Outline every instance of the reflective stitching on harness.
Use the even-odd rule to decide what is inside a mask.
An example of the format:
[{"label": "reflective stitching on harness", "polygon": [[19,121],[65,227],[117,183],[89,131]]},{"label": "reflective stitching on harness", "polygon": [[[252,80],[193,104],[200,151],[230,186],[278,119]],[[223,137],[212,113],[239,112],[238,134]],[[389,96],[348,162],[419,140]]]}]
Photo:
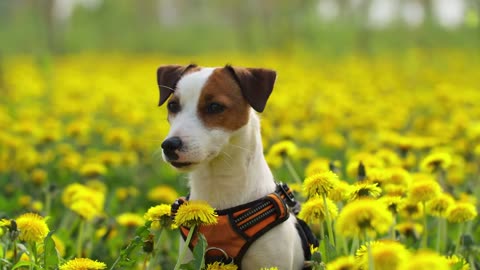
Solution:
[{"label": "reflective stitching on harness", "polygon": [[251,216],[255,214],[264,208],[272,204],[272,202],[270,201],[266,201],[266,202],[252,209],[251,209],[234,219],[234,222],[237,223],[237,224]]},{"label": "reflective stitching on harness", "polygon": [[267,217],[276,211],[276,209],[274,208],[272,208],[270,209],[256,217],[249,221],[239,226],[239,227],[241,230],[245,230],[256,224],[263,219]]}]

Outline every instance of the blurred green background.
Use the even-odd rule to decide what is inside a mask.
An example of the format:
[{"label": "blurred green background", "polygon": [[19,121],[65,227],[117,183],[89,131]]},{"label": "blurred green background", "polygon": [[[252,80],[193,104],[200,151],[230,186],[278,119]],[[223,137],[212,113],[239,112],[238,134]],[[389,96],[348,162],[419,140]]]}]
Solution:
[{"label": "blurred green background", "polygon": [[414,47],[427,49],[448,48],[472,49],[472,52],[478,52],[480,45],[480,31],[479,20],[480,0],[261,0],[228,1],[220,0],[57,0],[0,0],[0,54],[68,54],[89,51],[152,53],[187,55],[224,52],[255,53],[273,52],[332,55],[341,55],[352,52],[375,53],[387,50],[396,52]]}]

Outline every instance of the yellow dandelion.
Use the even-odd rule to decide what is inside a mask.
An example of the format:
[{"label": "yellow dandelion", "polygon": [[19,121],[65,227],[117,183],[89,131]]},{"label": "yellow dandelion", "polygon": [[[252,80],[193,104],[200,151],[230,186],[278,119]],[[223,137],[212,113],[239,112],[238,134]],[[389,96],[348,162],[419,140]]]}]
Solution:
[{"label": "yellow dandelion", "polygon": [[207,264],[206,266],[206,270],[237,270],[238,268],[239,267],[232,263],[230,264],[226,264],[219,262],[213,262],[215,263]]},{"label": "yellow dandelion", "polygon": [[341,181],[341,180],[337,182],[337,186],[334,189],[330,190],[328,197],[335,202],[344,201],[348,200],[351,189],[352,188],[350,184],[344,181]]},{"label": "yellow dandelion", "polygon": [[414,203],[415,202],[426,202],[437,197],[441,194],[442,190],[440,186],[436,181],[432,180],[425,180],[421,181],[417,181],[411,184],[408,194],[409,200],[410,200]]},{"label": "yellow dandelion", "polygon": [[405,199],[400,196],[391,196],[387,195],[380,198],[379,201],[386,205],[388,210],[394,214],[396,214],[398,211],[399,206],[403,201]]},{"label": "yellow dandelion", "polygon": [[31,174],[31,179],[34,184],[39,185],[43,184],[47,178],[47,173],[45,170],[41,169],[35,169]]},{"label": "yellow dandelion", "polygon": [[305,170],[305,174],[307,177],[312,175],[315,174],[325,172],[330,170],[329,164],[329,160],[324,158],[317,158],[319,159],[315,159],[308,164]]},{"label": "yellow dandelion", "polygon": [[400,215],[400,216],[413,219],[418,219],[423,217],[424,213],[424,208],[422,203],[419,203],[413,202],[407,199],[405,199],[399,204],[398,211]]},{"label": "yellow dandelion", "polygon": [[17,227],[20,232],[19,237],[20,240],[28,242],[40,242],[44,240],[48,233],[49,229],[46,223],[46,219],[38,214],[32,213],[26,213],[21,215],[15,219]]},{"label": "yellow dandelion", "polygon": [[62,193],[62,201],[64,205],[68,207],[70,206],[72,202],[72,198],[76,193],[84,190],[85,188],[85,186],[81,184],[77,183],[73,183],[65,187],[64,191]]},{"label": "yellow dandelion", "polygon": [[451,155],[447,153],[441,152],[437,153],[433,153],[429,155],[423,159],[420,165],[421,170],[424,171],[431,172],[435,171],[439,169],[446,170],[451,165],[452,159]]},{"label": "yellow dandelion", "polygon": [[107,170],[107,169],[103,164],[99,163],[87,163],[80,168],[80,174],[83,176],[91,178],[92,177],[97,177],[106,174]]},{"label": "yellow dandelion", "polygon": [[147,198],[151,201],[158,203],[165,203],[170,204],[174,202],[179,196],[176,190],[170,186],[164,185],[160,185],[151,189],[147,194]]},{"label": "yellow dandelion", "polygon": [[350,192],[348,196],[350,201],[356,200],[362,198],[377,198],[381,195],[382,191],[382,190],[378,185],[377,183],[376,183],[359,182],[351,186],[351,188]]},{"label": "yellow dandelion", "polygon": [[451,269],[466,270],[470,270],[470,266],[466,261],[465,259],[454,254],[454,255],[446,257],[447,262]]},{"label": "yellow dandelion", "polygon": [[406,238],[419,239],[423,232],[423,225],[419,224],[420,223],[406,222],[402,222],[404,223],[400,223],[395,226],[395,230]]},{"label": "yellow dandelion", "polygon": [[462,202],[458,202],[453,205],[447,209],[447,211],[446,216],[448,221],[456,223],[465,222],[472,220],[478,215],[475,205],[468,203]]},{"label": "yellow dandelion", "polygon": [[137,214],[133,213],[123,213],[119,215],[116,218],[117,223],[121,225],[121,226],[130,227],[136,227],[144,225],[145,221],[143,217]]},{"label": "yellow dandelion", "polygon": [[86,201],[82,200],[77,200],[70,205],[69,208],[71,210],[77,214],[82,218],[88,221],[90,221],[97,217],[101,216],[102,212],[97,208],[90,203]]},{"label": "yellow dandelion", "polygon": [[391,168],[387,170],[390,176],[388,180],[385,184],[399,185],[408,187],[410,184],[412,180],[412,178],[409,172],[403,168]]},{"label": "yellow dandelion", "polygon": [[101,270],[106,268],[107,267],[105,263],[96,261],[86,258],[77,258],[70,260],[60,266],[60,270]]},{"label": "yellow dandelion", "polygon": [[371,183],[376,183],[380,186],[382,186],[386,183],[390,182],[391,175],[388,170],[377,168],[373,168],[367,171],[367,179],[366,177],[365,181]]},{"label": "yellow dandelion", "polygon": [[289,157],[295,157],[298,151],[298,148],[294,142],[289,140],[283,140],[271,146],[268,152],[267,156]]},{"label": "yellow dandelion", "polygon": [[[309,200],[302,205],[302,208],[299,214],[299,218],[303,219],[306,222],[310,224],[317,224],[323,222],[326,218],[326,212],[327,210],[324,204],[323,198],[317,197]],[[328,212],[330,216],[330,219],[335,219],[338,215],[338,209],[335,203],[333,203],[330,199],[326,199],[327,204]]]},{"label": "yellow dandelion", "polygon": [[[390,270],[402,269],[407,262],[410,255],[409,251],[407,250],[405,246],[398,242],[392,241],[382,241],[370,245],[374,268],[379,270],[386,269]],[[356,259],[359,269],[368,269],[369,261],[367,247],[365,247],[365,252],[356,252]]]},{"label": "yellow dandelion", "polygon": [[167,204],[161,204],[156,206],[150,207],[144,216],[144,219],[148,221],[152,221],[151,227],[157,229],[162,228],[160,227],[165,227],[169,228],[170,227],[172,222],[171,217],[171,206]]},{"label": "yellow dandelion", "polygon": [[431,251],[419,251],[411,257],[404,269],[407,270],[433,270],[431,269],[440,270],[449,270],[450,268],[445,258]]},{"label": "yellow dandelion", "polygon": [[337,219],[336,228],[339,233],[347,237],[355,237],[357,236],[364,237],[364,233],[371,235],[382,234],[388,231],[393,221],[392,216],[385,205],[378,201],[370,199],[360,199],[349,203],[342,209]]},{"label": "yellow dandelion", "polygon": [[214,210],[207,202],[203,201],[187,201],[181,205],[177,211],[174,221],[176,225],[180,226],[191,227],[195,225],[213,225],[217,223],[217,215]]},{"label": "yellow dandelion", "polygon": [[446,217],[447,209],[455,203],[454,199],[452,198],[450,194],[446,193],[441,193],[439,196],[433,199],[429,200],[426,204],[427,211],[430,215],[440,217]]},{"label": "yellow dandelion", "polygon": [[329,192],[336,187],[339,181],[337,175],[331,171],[327,171],[320,173],[314,174],[306,178],[304,182],[304,190],[308,197],[319,196],[328,196]]},{"label": "yellow dandelion", "polygon": [[343,256],[337,258],[326,265],[326,270],[356,270],[358,269],[357,264],[354,257],[352,256]]}]

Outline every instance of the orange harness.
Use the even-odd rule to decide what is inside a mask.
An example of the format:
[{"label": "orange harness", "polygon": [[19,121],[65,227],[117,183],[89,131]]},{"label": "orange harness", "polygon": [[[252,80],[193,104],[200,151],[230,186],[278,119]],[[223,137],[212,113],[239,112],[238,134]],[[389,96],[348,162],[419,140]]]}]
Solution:
[{"label": "orange harness", "polygon": [[[299,205],[294,198],[293,194],[286,184],[277,184],[276,191],[260,199],[235,207],[222,210],[216,210],[218,223],[211,226],[201,226],[197,227],[196,231],[204,235],[207,240],[208,246],[206,250],[205,261],[208,263],[219,261],[226,263],[233,262],[240,267],[241,261],[244,255],[252,243],[271,229],[288,219],[290,214],[288,206],[294,208]],[[300,220],[297,230],[301,238],[306,261],[310,259],[310,245],[318,246],[318,241],[314,238],[306,224]],[[172,218],[181,204],[188,200],[188,198],[180,197],[172,206]],[[180,229],[181,234],[185,240],[191,229],[183,226]],[[195,233],[189,246],[192,251],[198,241],[197,233]]]}]

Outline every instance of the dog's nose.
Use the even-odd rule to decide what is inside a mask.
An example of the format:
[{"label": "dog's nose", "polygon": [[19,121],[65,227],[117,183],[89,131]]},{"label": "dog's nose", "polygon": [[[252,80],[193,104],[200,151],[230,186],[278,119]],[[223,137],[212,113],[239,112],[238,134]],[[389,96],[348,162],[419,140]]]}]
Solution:
[{"label": "dog's nose", "polygon": [[178,137],[173,137],[166,139],[161,145],[162,149],[165,151],[174,151],[180,149],[182,146],[182,140]]}]

